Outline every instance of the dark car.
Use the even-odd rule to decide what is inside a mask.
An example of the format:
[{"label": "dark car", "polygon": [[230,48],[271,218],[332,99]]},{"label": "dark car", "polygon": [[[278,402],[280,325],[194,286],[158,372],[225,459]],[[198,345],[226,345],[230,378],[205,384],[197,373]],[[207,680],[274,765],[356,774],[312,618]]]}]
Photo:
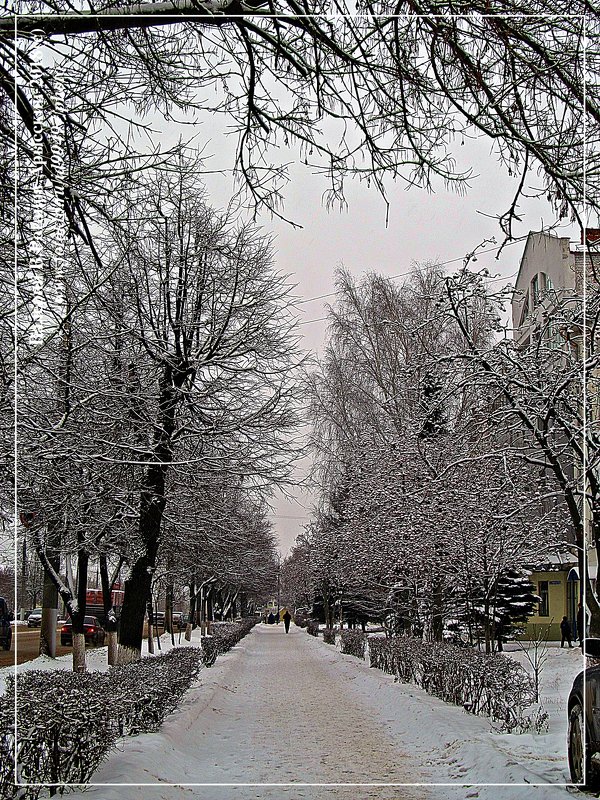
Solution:
[{"label": "dark car", "polygon": [[[105,632],[97,617],[91,616],[84,616],[84,632],[86,644],[103,645],[105,638]],[[66,646],[72,645],[73,638],[72,629],[72,622],[68,620],[61,628],[61,645]]]},{"label": "dark car", "polygon": [[42,608],[37,608],[32,610],[27,617],[27,623],[28,627],[41,627],[42,615]]},{"label": "dark car", "polygon": [[[568,760],[572,783],[583,785],[589,789],[597,788],[600,784],[600,665],[589,666],[575,678],[568,700]],[[600,659],[600,639],[585,639],[585,654],[595,659]],[[584,699],[584,675],[585,677],[585,702]]]}]

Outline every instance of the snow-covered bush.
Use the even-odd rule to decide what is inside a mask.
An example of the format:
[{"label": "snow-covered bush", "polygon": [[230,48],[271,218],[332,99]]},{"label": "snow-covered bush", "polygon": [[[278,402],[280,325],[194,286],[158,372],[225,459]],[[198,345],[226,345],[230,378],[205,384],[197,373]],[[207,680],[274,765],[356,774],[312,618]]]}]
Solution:
[{"label": "snow-covered bush", "polygon": [[[49,783],[72,782],[86,782],[115,741],[117,733],[114,717],[114,700],[111,696],[109,675],[93,673],[81,674],[59,670],[25,672],[17,677],[17,746],[18,778],[19,782]],[[3,750],[9,749],[10,759],[2,759],[2,797],[13,797],[14,726],[11,730],[2,729]],[[7,690],[3,702],[8,706],[14,691],[14,676],[7,678]],[[42,787],[28,787],[21,797],[38,798]]]},{"label": "snow-covered bush", "polygon": [[203,663],[207,668],[213,666],[219,654],[219,642],[216,636],[201,636],[202,659]]},{"label": "snow-covered bush", "polygon": [[301,628],[306,628],[309,621],[309,618],[305,615],[300,613],[296,613],[293,618],[294,624]]},{"label": "snow-covered bush", "polygon": [[237,644],[243,637],[247,635],[254,626],[259,621],[257,617],[248,617],[236,622],[229,623],[225,622],[212,623],[211,628],[211,635],[201,638],[202,655],[203,663],[208,667],[212,666],[215,662],[218,655],[225,653]]},{"label": "snow-covered bush", "polygon": [[336,635],[335,629],[331,628],[325,628],[323,631],[323,641],[328,644],[335,645]]},{"label": "snow-covered bush", "polygon": [[362,631],[353,629],[351,630],[345,630],[341,632],[341,653],[348,654],[360,659],[364,659],[366,642],[366,635]]},{"label": "snow-covered bush", "polygon": [[14,742],[15,730],[14,707],[12,703],[8,702],[8,695],[5,695],[0,702],[0,798],[6,798],[11,797],[14,791]]},{"label": "snow-covered bush", "polygon": [[488,716],[500,724],[503,730],[512,731],[521,728],[525,709],[535,701],[535,693],[532,680],[523,667],[515,661],[499,654],[485,654],[473,648],[464,648],[444,643],[427,643],[415,638],[401,637],[390,639],[368,637],[370,666],[379,668],[395,676],[396,680],[417,683],[429,693],[449,702],[462,706],[470,713]]},{"label": "snow-covered bush", "polygon": [[[18,722],[17,755],[20,781],[35,783],[86,783],[119,736],[155,730],[191,684],[200,666],[201,652],[198,648],[186,647],[172,650],[161,656],[146,658],[127,665],[112,668],[106,673],[75,673],[61,670],[24,672],[17,676],[17,704]],[[2,714],[0,718],[0,797],[12,797],[14,789],[13,757],[15,738],[12,697],[14,690],[14,676],[7,678],[7,691],[2,700]],[[28,787],[20,794],[21,798],[37,798],[42,787]]]},{"label": "snow-covered bush", "polygon": [[314,636],[318,636],[319,628],[319,621],[311,619],[307,621],[306,628],[307,634]]},{"label": "snow-covered bush", "polygon": [[201,659],[201,650],[193,647],[183,647],[174,649],[157,658],[145,658],[124,666],[112,667],[109,671],[111,703],[114,707],[113,717],[117,722],[119,735],[132,735],[157,729],[166,715],[175,708],[182,695],[189,687],[199,671]]}]

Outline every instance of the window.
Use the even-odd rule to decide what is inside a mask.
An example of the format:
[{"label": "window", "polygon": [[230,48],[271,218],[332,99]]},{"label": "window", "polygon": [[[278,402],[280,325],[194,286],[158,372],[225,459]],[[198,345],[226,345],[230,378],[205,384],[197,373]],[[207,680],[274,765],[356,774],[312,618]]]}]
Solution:
[{"label": "window", "polygon": [[535,275],[531,282],[531,290],[532,306],[535,308],[539,304],[540,298],[540,291],[538,275]]},{"label": "window", "polygon": [[540,598],[538,616],[543,617],[549,616],[549,608],[548,585],[548,581],[538,581],[538,594]]}]

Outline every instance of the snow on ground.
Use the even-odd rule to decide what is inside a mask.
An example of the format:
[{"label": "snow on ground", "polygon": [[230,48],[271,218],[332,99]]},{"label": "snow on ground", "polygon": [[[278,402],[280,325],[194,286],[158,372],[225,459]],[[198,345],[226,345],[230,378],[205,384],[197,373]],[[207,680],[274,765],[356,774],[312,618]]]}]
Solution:
[{"label": "snow on ground", "polygon": [[[258,625],[235,649],[220,657],[214,667],[202,671],[177,711],[168,716],[159,732],[124,739],[94,775],[94,785],[83,790],[90,800],[172,800],[191,797],[219,800],[259,798],[355,799],[460,800],[467,798],[514,800],[566,798],[568,777],[566,757],[566,696],[582,661],[579,651],[551,647],[543,676],[543,701],[551,720],[548,734],[507,735],[494,733],[487,719],[473,716],[426,694],[415,686],[394,683],[393,678],[292,627],[287,637],[282,626]],[[234,786],[234,784],[366,784],[397,783],[411,786]]]}]

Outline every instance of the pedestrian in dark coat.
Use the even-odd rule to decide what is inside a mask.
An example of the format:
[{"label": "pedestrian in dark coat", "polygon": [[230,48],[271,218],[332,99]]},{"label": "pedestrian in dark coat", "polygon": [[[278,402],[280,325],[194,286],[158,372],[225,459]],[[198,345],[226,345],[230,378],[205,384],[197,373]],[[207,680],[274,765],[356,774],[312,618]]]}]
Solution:
[{"label": "pedestrian in dark coat", "polygon": [[585,636],[585,626],[584,619],[585,619],[583,606],[581,601],[578,606],[577,617],[577,633],[579,641],[582,643]]},{"label": "pedestrian in dark coat", "polygon": [[286,609],[284,616],[283,614],[283,618],[285,629],[285,630],[286,635],[289,631],[290,624],[291,620],[291,616],[288,610]]},{"label": "pedestrian in dark coat", "polygon": [[569,622],[566,616],[563,616],[562,620],[560,624],[561,636],[561,649],[564,645],[566,639],[570,648],[572,647],[572,636],[571,627]]}]

